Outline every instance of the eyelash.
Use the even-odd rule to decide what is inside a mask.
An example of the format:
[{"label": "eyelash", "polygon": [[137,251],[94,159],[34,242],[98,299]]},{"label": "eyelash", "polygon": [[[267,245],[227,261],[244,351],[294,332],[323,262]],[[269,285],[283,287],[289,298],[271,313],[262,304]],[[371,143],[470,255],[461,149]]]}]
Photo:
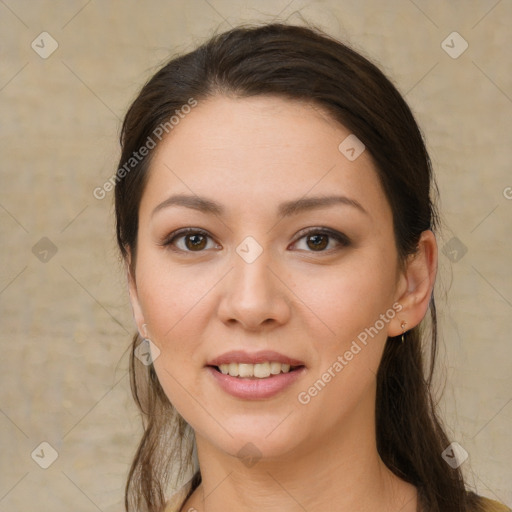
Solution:
[{"label": "eyelash", "polygon": [[[177,239],[185,237],[187,235],[199,235],[210,238],[212,237],[204,230],[197,228],[184,228],[173,232],[167,237],[163,241],[160,245],[167,247],[176,252],[189,253],[197,253],[204,252],[206,249],[195,251],[173,248],[173,244]],[[347,247],[351,245],[350,239],[342,233],[326,228],[309,228],[306,230],[301,231],[297,234],[300,235],[294,243],[295,244],[303,238],[313,235],[322,235],[327,236],[335,240],[343,247]],[[330,253],[337,248],[324,250],[316,251],[311,250],[306,252],[319,253]]]}]

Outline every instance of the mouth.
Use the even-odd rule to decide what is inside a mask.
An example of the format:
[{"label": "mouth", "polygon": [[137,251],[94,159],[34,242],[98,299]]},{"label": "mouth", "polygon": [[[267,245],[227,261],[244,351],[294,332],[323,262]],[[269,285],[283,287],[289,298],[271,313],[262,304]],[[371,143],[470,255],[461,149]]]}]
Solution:
[{"label": "mouth", "polygon": [[304,365],[292,365],[275,361],[268,361],[254,364],[250,363],[239,363],[235,362],[225,363],[218,365],[207,365],[211,368],[224,375],[228,375],[235,378],[256,380],[259,379],[266,379],[274,377],[281,374],[286,374],[295,372],[305,367]]},{"label": "mouth", "polygon": [[300,360],[272,350],[261,350],[257,352],[249,352],[242,350],[234,350],[220,355],[206,363],[206,368],[216,384],[225,392],[236,398],[246,400],[266,400],[278,395],[303,377],[307,371],[304,361]]}]

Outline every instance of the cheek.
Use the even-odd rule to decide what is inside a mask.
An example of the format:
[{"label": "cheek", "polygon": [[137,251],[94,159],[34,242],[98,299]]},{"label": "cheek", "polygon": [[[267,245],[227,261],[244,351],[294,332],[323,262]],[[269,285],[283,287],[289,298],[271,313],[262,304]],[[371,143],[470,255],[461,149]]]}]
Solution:
[{"label": "cheek", "polygon": [[[393,300],[394,273],[385,258],[377,257],[378,251],[374,251],[365,258],[355,258],[337,269],[331,269],[328,273],[319,271],[316,276],[312,276],[297,278],[295,292],[315,315],[307,314],[312,319],[306,327],[316,360],[309,384],[313,386],[319,379],[324,383],[329,382],[322,394],[322,398],[316,401],[313,409],[326,406],[340,408],[340,414],[353,408],[373,387],[387,337],[388,323],[395,317],[395,312],[392,308]],[[391,253],[387,261],[394,261]],[[339,403],[342,396],[343,404]]]},{"label": "cheek", "polygon": [[[358,403],[373,396],[376,376],[387,337],[387,324],[396,316],[392,306],[392,280],[388,277],[392,274],[382,266],[365,266],[354,268],[349,272],[345,269],[314,280],[315,286],[311,286],[311,279],[297,280],[296,292],[315,315],[307,314],[312,319],[306,326],[315,360],[314,366],[299,400],[308,400],[308,407],[298,406],[300,411],[311,416],[322,415],[325,423],[334,425],[342,417],[356,408]],[[325,416],[326,410],[337,411]],[[384,321],[380,316],[387,313]]]},{"label": "cheek", "polygon": [[211,275],[204,279],[190,268],[186,271],[176,267],[169,269],[164,265],[154,262],[149,264],[140,273],[139,297],[152,342],[156,344],[161,354],[154,361],[155,371],[167,397],[179,411],[188,411],[187,416],[191,415],[191,395],[195,396],[198,374],[196,370],[204,364],[201,346],[204,340],[203,334],[206,330],[206,320],[211,314],[208,303],[208,292],[216,282]]},{"label": "cheek", "polygon": [[328,270],[320,268],[308,273],[297,273],[293,280],[294,284],[293,291],[309,312],[308,317],[314,318],[321,329],[318,333],[323,335],[323,343],[342,345],[357,335],[366,328],[374,324],[381,314],[391,307],[393,295],[393,273],[379,261],[364,263],[353,258],[355,262]]},{"label": "cheek", "polygon": [[198,319],[205,298],[216,282],[213,275],[204,273],[194,266],[185,266],[169,265],[164,254],[158,254],[146,258],[143,265],[138,271],[138,290],[139,298],[146,322],[154,339],[164,345],[174,338],[176,333],[185,334],[183,330],[194,320]]}]

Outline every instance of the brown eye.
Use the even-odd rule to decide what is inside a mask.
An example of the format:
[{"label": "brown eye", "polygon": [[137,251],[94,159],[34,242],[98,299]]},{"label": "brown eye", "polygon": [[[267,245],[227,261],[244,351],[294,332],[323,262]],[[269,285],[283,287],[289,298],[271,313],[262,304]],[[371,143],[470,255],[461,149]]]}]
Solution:
[{"label": "brown eye", "polygon": [[308,247],[312,248],[314,250],[323,250],[328,244],[328,236],[327,236],[323,234],[316,234],[312,235],[308,235],[307,237],[307,241]]},{"label": "brown eye", "polygon": [[206,245],[206,237],[200,234],[194,234],[190,235],[185,235],[184,240],[185,238],[185,244],[188,249],[193,250],[199,250],[203,249]]},{"label": "brown eye", "polygon": [[[325,252],[327,253],[350,245],[350,241],[348,237],[342,233],[325,228],[317,228],[315,229],[311,229],[305,232],[301,232],[302,236],[297,241],[294,245],[298,244],[303,239],[306,241],[305,246],[307,248],[297,247],[308,252]],[[332,240],[336,241],[334,247],[327,248]]]},{"label": "brown eye", "polygon": [[203,250],[207,248],[208,243],[208,239],[212,239],[209,234],[201,230],[190,228],[186,228],[175,232],[168,236],[165,241],[160,244],[173,250],[186,253],[195,252],[203,252]]}]

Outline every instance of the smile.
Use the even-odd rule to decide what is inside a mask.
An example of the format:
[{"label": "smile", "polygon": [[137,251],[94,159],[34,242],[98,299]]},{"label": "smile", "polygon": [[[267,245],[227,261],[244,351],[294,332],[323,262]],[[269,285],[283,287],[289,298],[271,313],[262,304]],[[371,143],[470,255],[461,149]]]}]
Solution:
[{"label": "smile", "polygon": [[233,362],[222,364],[216,367],[222,374],[234,377],[247,378],[255,378],[262,379],[282,373],[288,373],[300,367],[298,366],[294,367],[288,364],[284,364],[279,362],[264,362],[255,364],[247,363],[240,363]]},{"label": "smile", "polygon": [[[231,364],[222,364],[224,372],[228,366],[228,373],[224,373],[216,366],[207,366],[206,369],[217,385],[226,393],[234,397],[245,400],[259,400],[268,399],[282,392],[308,371],[305,366],[290,367],[290,365],[279,363],[279,373],[271,374],[270,370],[272,363],[261,363],[255,364],[233,363],[233,372],[238,375],[232,376],[229,372]],[[259,375],[269,375],[265,377],[258,377],[253,374],[260,371]],[[277,372],[277,365],[275,365],[273,370]],[[258,366],[263,367],[262,371],[257,369]],[[286,371],[282,372],[283,366]]]}]

